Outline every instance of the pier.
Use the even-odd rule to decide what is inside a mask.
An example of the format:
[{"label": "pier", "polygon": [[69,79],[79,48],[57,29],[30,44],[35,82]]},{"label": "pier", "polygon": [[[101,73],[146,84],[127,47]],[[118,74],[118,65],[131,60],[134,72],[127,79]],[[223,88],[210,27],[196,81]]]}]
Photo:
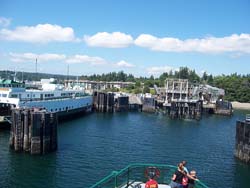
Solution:
[{"label": "pier", "polygon": [[235,152],[235,157],[236,157],[242,161],[248,163],[250,163],[250,115],[249,113],[246,117],[245,121],[237,121],[236,124],[236,135]]},{"label": "pier", "polygon": [[50,113],[43,110],[37,109],[33,109],[12,109],[12,121],[10,135],[10,148],[17,152],[27,152],[31,154],[44,154],[55,151],[57,148],[57,113]]}]

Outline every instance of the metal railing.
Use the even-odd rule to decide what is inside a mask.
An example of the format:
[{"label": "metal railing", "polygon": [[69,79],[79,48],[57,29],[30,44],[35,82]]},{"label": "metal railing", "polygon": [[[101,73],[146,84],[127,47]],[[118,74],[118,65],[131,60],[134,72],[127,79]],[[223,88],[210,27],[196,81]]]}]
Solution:
[{"label": "metal railing", "polygon": [[[150,164],[143,164],[140,163],[136,164],[132,164],[119,171],[114,171],[109,175],[102,179],[92,186],[89,188],[120,188],[124,187],[128,188],[129,186],[135,182],[145,182],[148,180],[145,174],[146,171],[148,167],[155,167],[159,170],[160,174],[158,178],[157,179],[158,184],[170,184],[172,176],[177,169],[177,167],[175,166],[170,165]],[[195,188],[208,188],[205,184],[200,181],[196,181],[195,186]]]},{"label": "metal railing", "polygon": [[246,114],[246,121],[249,122],[250,122],[250,114]]}]

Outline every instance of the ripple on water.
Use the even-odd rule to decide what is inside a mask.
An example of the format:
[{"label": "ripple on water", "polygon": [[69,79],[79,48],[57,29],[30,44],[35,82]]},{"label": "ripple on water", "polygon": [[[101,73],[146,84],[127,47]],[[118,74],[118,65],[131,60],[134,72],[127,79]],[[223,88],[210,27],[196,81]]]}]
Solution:
[{"label": "ripple on water", "polygon": [[113,171],[123,168],[129,164],[139,162],[169,164],[176,164],[184,159],[188,161],[188,168],[196,170],[200,179],[207,183],[211,187],[215,187],[226,188],[230,187],[237,188],[248,188],[250,184],[250,171],[249,167],[235,159],[233,155],[235,132],[235,120],[242,116],[242,112],[237,112],[231,117],[211,116],[205,117],[200,121],[191,121],[171,120],[162,115],[139,113],[91,114],[76,120],[60,124],[58,128],[58,136],[59,146],[58,151],[48,155],[42,156],[31,156],[27,154],[19,154],[9,151],[8,144],[9,132],[0,132],[0,187],[34,187],[41,188],[56,187],[61,188],[72,187],[88,187]]}]

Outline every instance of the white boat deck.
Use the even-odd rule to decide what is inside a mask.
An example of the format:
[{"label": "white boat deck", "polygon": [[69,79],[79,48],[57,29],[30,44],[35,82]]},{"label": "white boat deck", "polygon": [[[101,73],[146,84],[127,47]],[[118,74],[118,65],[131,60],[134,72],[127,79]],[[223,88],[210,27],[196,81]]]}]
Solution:
[{"label": "white boat deck", "polygon": [[[139,182],[135,182],[133,183],[128,187],[127,188],[145,188],[145,183]],[[163,184],[158,184],[158,188],[171,188],[169,185]],[[127,184],[126,186],[125,184],[122,188],[126,188]]]}]

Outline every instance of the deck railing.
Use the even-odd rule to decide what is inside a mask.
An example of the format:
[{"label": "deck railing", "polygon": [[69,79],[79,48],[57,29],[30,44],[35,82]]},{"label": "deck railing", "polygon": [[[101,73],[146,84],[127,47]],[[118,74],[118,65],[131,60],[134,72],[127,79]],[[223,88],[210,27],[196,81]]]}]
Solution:
[{"label": "deck railing", "polygon": [[249,122],[250,122],[250,114],[246,114],[246,121]]},{"label": "deck railing", "polygon": [[[177,170],[176,166],[169,165],[151,164],[142,164],[138,163],[140,164],[132,164],[119,171],[114,171],[109,175],[102,179],[92,186],[89,188],[114,188],[129,187],[132,183],[137,182],[146,182],[147,178],[145,174],[147,168],[150,167],[155,167],[159,170],[160,174],[158,178],[157,177],[157,182],[160,184],[170,184],[173,173]],[[207,186],[200,181],[196,181],[195,186],[195,188],[208,188]]]}]

